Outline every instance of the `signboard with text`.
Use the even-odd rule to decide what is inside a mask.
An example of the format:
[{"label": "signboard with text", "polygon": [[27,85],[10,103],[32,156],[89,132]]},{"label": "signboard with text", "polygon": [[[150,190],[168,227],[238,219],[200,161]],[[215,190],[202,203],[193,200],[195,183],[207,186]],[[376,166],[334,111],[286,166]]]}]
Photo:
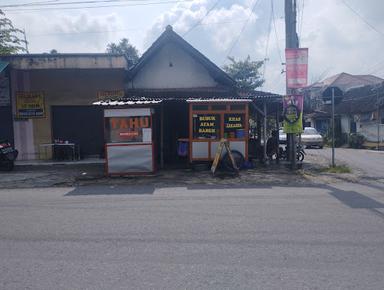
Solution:
[{"label": "signboard with text", "polygon": [[238,113],[236,114],[225,114],[224,119],[224,137],[227,138],[241,138],[243,134],[245,126],[245,121],[244,123],[245,115],[246,114]]},{"label": "signboard with text", "polygon": [[283,104],[284,126],[284,133],[290,133],[297,134],[303,131],[302,123],[303,111],[303,95],[290,95],[283,97]]},{"label": "signboard with text", "polygon": [[[121,142],[128,143],[136,142],[140,143],[151,142],[151,133],[150,126],[151,128],[150,120],[150,116],[133,116],[129,117],[111,117],[106,119],[108,120],[107,127],[107,133],[108,143],[117,143]],[[150,130],[144,130],[148,128]]]},{"label": "signboard with text", "polygon": [[301,88],[307,86],[308,64],[308,48],[299,48],[295,49],[285,49],[286,63],[286,81],[288,89]]},{"label": "signboard with text", "polygon": [[194,138],[201,139],[215,139],[219,138],[220,130],[220,115],[218,114],[197,114],[193,116],[194,136]]},{"label": "signboard with text", "polygon": [[18,118],[45,118],[45,109],[44,96],[42,92],[16,92],[16,114]]},{"label": "signboard with text", "polygon": [[112,99],[120,99],[124,97],[124,91],[122,90],[114,90],[110,91],[98,91],[97,94],[97,100],[100,101]]}]

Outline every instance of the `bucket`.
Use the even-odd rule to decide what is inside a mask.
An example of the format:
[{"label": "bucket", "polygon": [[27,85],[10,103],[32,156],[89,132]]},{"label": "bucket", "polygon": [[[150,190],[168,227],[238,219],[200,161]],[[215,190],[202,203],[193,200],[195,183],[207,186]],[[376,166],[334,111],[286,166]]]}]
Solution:
[{"label": "bucket", "polygon": [[236,138],[244,138],[245,136],[245,130],[243,129],[237,129],[236,132]]}]

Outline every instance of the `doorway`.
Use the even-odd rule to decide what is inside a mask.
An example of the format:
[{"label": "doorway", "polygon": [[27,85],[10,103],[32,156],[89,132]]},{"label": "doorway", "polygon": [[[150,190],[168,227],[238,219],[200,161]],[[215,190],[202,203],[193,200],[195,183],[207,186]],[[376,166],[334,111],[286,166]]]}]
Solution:
[{"label": "doorway", "polygon": [[[188,138],[189,134],[188,117],[188,103],[184,100],[163,100],[163,102],[159,108],[156,120],[158,125],[157,128],[156,141],[158,150],[158,162],[161,167],[161,154],[163,153],[164,168],[181,168],[186,166],[187,162],[187,156],[184,157],[178,156],[178,139],[183,138]],[[163,146],[161,146],[161,139],[163,139]],[[163,121],[163,125],[161,125],[161,121]],[[162,128],[164,132],[161,132]]]}]

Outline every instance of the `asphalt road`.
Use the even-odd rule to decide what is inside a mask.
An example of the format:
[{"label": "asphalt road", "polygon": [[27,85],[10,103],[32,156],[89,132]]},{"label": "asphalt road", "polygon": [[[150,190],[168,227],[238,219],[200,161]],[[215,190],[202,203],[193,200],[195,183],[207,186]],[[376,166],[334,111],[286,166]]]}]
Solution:
[{"label": "asphalt road", "polygon": [[365,185],[341,184],[337,186],[311,187],[289,187],[225,188],[195,186],[190,188],[180,187],[157,188],[147,187],[89,187],[0,190],[0,289],[205,289],[384,289],[384,186],[379,184]]},{"label": "asphalt road", "polygon": [[[348,164],[351,168],[359,171],[368,178],[375,179],[377,178],[382,179],[384,178],[384,151],[379,151],[358,149],[336,148],[335,151],[335,155],[336,165],[339,163]],[[306,149],[306,153],[309,155],[321,156],[327,159],[330,164],[331,160],[332,153],[331,148],[325,148],[323,149]]]}]

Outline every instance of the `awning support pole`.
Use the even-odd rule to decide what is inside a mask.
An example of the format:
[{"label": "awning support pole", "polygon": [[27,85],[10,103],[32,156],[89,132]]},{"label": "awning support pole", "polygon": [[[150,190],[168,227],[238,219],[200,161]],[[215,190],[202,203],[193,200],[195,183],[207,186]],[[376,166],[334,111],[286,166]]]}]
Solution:
[{"label": "awning support pole", "polygon": [[161,110],[160,121],[161,125],[160,132],[160,166],[162,170],[164,167],[164,102],[161,102]]},{"label": "awning support pole", "polygon": [[276,130],[276,146],[277,150],[276,155],[276,163],[279,164],[279,157],[280,159],[279,152],[279,144],[280,146],[279,137],[279,122],[280,110],[279,112],[280,107],[280,103],[277,103],[276,106]]},{"label": "awning support pole", "polygon": [[263,160],[265,164],[267,161],[267,108],[266,101],[263,102],[263,107],[264,111],[263,113],[264,117],[263,121],[263,141],[264,139],[263,148]]},{"label": "awning support pole", "polygon": [[261,150],[259,150],[261,147],[261,115],[258,111],[256,112],[257,116],[257,121],[256,119],[257,125],[256,129],[257,133],[257,157],[261,163],[262,161]]}]

